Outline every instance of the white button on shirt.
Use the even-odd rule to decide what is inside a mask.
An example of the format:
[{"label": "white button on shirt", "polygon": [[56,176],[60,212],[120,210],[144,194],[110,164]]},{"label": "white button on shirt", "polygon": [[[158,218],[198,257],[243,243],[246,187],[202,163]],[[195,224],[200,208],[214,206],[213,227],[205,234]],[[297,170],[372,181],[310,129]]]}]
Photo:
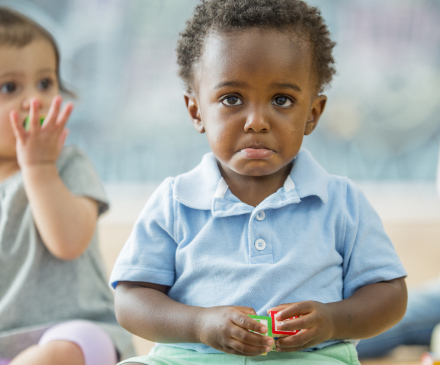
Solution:
[{"label": "white button on shirt", "polygon": [[259,211],[256,215],[256,219],[259,221],[261,221],[265,219],[265,212],[263,211]]},{"label": "white button on shirt", "polygon": [[262,239],[257,239],[255,242],[255,246],[257,250],[261,251],[265,249],[266,247],[266,242]]}]

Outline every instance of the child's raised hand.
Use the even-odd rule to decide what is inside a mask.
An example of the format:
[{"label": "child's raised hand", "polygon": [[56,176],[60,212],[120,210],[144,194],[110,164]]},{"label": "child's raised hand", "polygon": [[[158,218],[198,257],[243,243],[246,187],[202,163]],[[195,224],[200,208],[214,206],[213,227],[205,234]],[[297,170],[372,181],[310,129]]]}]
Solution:
[{"label": "child's raised hand", "polygon": [[[269,351],[274,341],[270,337],[259,334],[267,333],[267,327],[249,317],[248,314],[256,314],[253,308],[236,306],[220,306],[218,307],[204,308],[198,317],[199,325],[198,333],[200,342],[212,347],[223,352],[243,356],[255,356]],[[259,333],[253,333],[248,330],[254,331]]]},{"label": "child's raised hand", "polygon": [[[277,321],[286,321],[276,329],[285,331],[302,330],[298,333],[291,336],[280,338],[276,341],[276,350],[280,352],[292,352],[304,349],[326,341],[332,338],[334,326],[333,315],[329,305],[314,301],[305,301],[289,304],[282,304],[267,311],[281,311],[274,316]],[[286,320],[292,317],[300,317],[291,320]]]},{"label": "child's raised hand", "polygon": [[48,164],[54,164],[58,158],[68,133],[68,131],[65,127],[74,105],[69,102],[62,111],[60,111],[62,100],[61,96],[55,96],[42,126],[40,126],[39,119],[39,102],[35,97],[30,101],[29,130],[25,130],[22,119],[20,121],[17,111],[13,110],[10,114],[10,119],[16,139],[17,159],[20,167]]}]

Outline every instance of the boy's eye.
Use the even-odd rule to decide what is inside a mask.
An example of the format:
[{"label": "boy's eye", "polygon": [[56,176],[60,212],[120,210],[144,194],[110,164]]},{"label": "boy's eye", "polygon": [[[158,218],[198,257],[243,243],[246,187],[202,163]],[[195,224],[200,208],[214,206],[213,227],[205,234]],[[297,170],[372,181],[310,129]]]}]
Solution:
[{"label": "boy's eye", "polygon": [[293,105],[293,101],[289,98],[284,96],[278,96],[273,99],[272,104],[278,106],[282,107],[287,108]]},{"label": "boy's eye", "polygon": [[227,106],[233,106],[242,105],[243,103],[243,102],[239,97],[231,95],[226,97],[221,100],[222,103]]},{"label": "boy's eye", "polygon": [[46,78],[41,80],[40,80],[38,84],[38,89],[43,90],[48,90],[51,86],[53,82],[50,79]]},{"label": "boy's eye", "polygon": [[16,91],[17,87],[18,86],[14,83],[12,82],[8,82],[3,84],[0,86],[0,92],[4,94],[10,94]]}]

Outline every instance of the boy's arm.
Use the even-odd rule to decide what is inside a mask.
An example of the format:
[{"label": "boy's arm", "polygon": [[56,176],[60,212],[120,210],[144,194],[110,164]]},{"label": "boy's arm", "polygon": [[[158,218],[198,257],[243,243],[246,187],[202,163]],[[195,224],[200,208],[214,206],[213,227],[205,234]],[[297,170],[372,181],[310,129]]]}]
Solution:
[{"label": "boy's arm", "polygon": [[342,301],[324,304],[318,302],[308,301],[286,304],[270,309],[282,311],[276,315],[276,320],[284,320],[291,317],[300,316],[296,319],[286,321],[280,329],[291,330],[302,329],[298,334],[277,340],[277,350],[284,352],[298,351],[332,339],[360,339],[372,337],[385,331],[400,321],[405,314],[407,301],[407,290],[404,278],[399,278],[393,280],[371,284],[360,288],[350,297]]},{"label": "boy's arm", "polygon": [[65,185],[58,174],[56,163],[67,135],[65,127],[73,107],[71,103],[67,104],[63,111],[60,111],[62,98],[56,95],[53,100],[44,124],[40,128],[39,119],[39,101],[35,98],[30,101],[29,131],[26,131],[16,111],[11,112],[10,118],[17,142],[17,159],[22,171],[25,190],[28,197],[36,225],[45,245],[52,254],[60,259],[69,260],[77,258],[85,251],[93,235],[98,215],[98,204],[91,199],[74,196]]},{"label": "boy's arm", "polygon": [[131,282],[118,282],[115,294],[115,310],[118,322],[126,329],[132,333],[153,342],[170,343],[202,343],[224,352],[245,356],[255,356],[269,351],[273,341],[270,337],[263,336],[249,331],[250,330],[262,333],[267,333],[267,328],[258,322],[249,317],[248,314],[256,314],[253,308],[225,306],[206,308],[187,305],[177,302],[166,295],[168,287],[151,283]]},{"label": "boy's arm", "polygon": [[367,285],[359,289],[350,297],[340,302],[332,303],[327,304],[333,312],[334,324],[334,328],[333,339],[362,339],[375,336],[390,328],[399,322],[403,317],[406,311],[407,303],[407,288],[404,278],[399,278],[394,280]]}]

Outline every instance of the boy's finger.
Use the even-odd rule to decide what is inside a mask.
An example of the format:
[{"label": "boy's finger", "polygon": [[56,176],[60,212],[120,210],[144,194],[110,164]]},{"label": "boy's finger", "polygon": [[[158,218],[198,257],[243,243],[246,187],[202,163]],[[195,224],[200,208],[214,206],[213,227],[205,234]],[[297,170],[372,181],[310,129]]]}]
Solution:
[{"label": "boy's finger", "polygon": [[267,314],[270,315],[270,312],[273,311],[281,311],[291,305],[292,304],[282,304],[275,307],[271,308],[270,308],[267,310]]},{"label": "boy's finger", "polygon": [[246,344],[238,340],[232,339],[230,345],[231,349],[232,349],[231,353],[235,353],[233,354],[244,356],[242,355],[251,356],[256,356],[262,354],[262,353],[270,351],[270,347],[259,347]]},{"label": "boy's finger", "polygon": [[307,315],[307,314],[300,317],[292,319],[288,319],[277,323],[276,329],[282,331],[289,331],[300,330],[310,328],[313,326],[314,322],[313,316],[311,315]]},{"label": "boy's finger", "polygon": [[237,313],[239,314],[232,319],[235,324],[239,327],[243,328],[243,329],[252,331],[257,332],[263,334],[267,334],[268,330],[267,326],[264,325],[244,314],[240,313]]},{"label": "boy's finger", "polygon": [[58,128],[63,129],[67,123],[73,109],[73,103],[67,103],[63,110],[62,109],[61,113],[58,117],[57,123],[56,124]]},{"label": "boy's finger", "polygon": [[275,319],[278,321],[282,321],[289,318],[302,315],[309,314],[312,309],[312,303],[314,302],[307,301],[303,301],[305,302],[301,302],[293,303],[286,308],[275,314]]},{"label": "boy's finger", "polygon": [[299,334],[281,338],[276,341],[276,350],[282,352],[288,352],[297,351],[308,348],[313,345],[313,333],[310,331],[301,331]]},{"label": "boy's finger", "polygon": [[274,341],[272,338],[248,331],[243,329],[239,327],[235,327],[231,333],[231,337],[243,343],[255,346],[262,347],[270,347],[273,345]]},{"label": "boy's finger", "polygon": [[60,109],[60,108],[62,101],[62,97],[58,95],[53,98],[53,99],[48,113],[45,119],[44,123],[44,127],[53,126],[54,126],[57,120]]},{"label": "boy's finger", "polygon": [[24,143],[25,139],[25,135],[26,133],[22,124],[19,119],[19,117],[18,113],[14,110],[13,109],[10,113],[10,118],[11,126],[13,130],[15,137],[20,140],[21,143]]},{"label": "boy's finger", "polygon": [[38,99],[34,98],[32,98],[30,102],[30,106],[29,125],[29,131],[32,133],[40,130],[39,113],[40,103]]}]

